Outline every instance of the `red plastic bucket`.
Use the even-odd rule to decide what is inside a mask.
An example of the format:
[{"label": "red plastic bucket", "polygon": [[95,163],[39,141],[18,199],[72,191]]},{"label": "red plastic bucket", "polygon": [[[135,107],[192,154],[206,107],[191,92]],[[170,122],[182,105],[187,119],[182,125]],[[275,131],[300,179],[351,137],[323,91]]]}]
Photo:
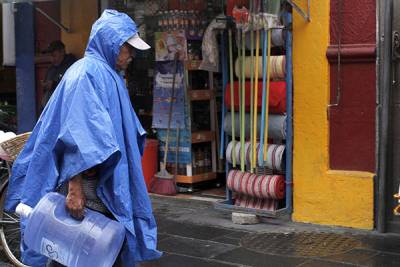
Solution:
[{"label": "red plastic bucket", "polygon": [[144,154],[142,158],[142,167],[146,185],[148,190],[149,190],[151,182],[158,169],[158,140],[152,139],[146,139],[146,142],[144,150]]}]

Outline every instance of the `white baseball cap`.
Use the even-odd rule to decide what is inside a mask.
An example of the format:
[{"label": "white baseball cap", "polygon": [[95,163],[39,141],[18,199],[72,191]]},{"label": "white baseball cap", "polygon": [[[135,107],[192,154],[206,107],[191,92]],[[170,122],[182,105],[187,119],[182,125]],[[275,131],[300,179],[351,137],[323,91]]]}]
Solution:
[{"label": "white baseball cap", "polygon": [[151,48],[147,43],[140,38],[138,33],[136,33],[136,34],[126,41],[128,43],[135,48],[141,50],[147,50]]}]

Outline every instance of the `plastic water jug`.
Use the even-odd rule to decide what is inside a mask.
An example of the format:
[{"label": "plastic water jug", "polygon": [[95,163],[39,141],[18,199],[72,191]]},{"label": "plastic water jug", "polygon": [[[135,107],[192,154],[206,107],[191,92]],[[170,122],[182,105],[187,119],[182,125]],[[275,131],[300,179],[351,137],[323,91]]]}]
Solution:
[{"label": "plastic water jug", "polygon": [[71,267],[88,267],[92,266],[101,267],[111,267],[116,260],[125,238],[125,230],[124,226],[116,221],[110,219],[100,213],[85,208],[85,218],[81,221],[73,219],[69,214],[65,206],[65,197],[57,193],[47,193],[39,202],[34,209],[24,204],[20,203],[17,207],[16,212],[22,216],[28,219],[24,234],[24,242],[29,248],[62,264]]}]

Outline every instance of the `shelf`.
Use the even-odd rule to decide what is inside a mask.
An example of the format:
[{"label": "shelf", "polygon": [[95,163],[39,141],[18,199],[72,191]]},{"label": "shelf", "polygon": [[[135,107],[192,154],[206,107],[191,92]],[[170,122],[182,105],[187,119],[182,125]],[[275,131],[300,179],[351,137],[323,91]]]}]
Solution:
[{"label": "shelf", "polygon": [[150,112],[148,111],[139,110],[138,113],[139,116],[153,116],[153,115],[151,111]]},{"label": "shelf", "polygon": [[187,34],[186,37],[187,41],[201,41],[203,40],[203,36],[191,36]]},{"label": "shelf", "polygon": [[188,71],[199,70],[199,67],[201,63],[201,60],[189,60],[185,62],[185,67]]},{"label": "shelf", "polygon": [[215,136],[213,131],[199,131],[197,132],[192,132],[192,144],[201,143],[210,142],[214,141],[214,138]]},{"label": "shelf", "polygon": [[199,174],[191,176],[177,175],[176,178],[176,182],[178,183],[182,183],[191,184],[206,181],[213,180],[217,178],[217,174],[213,172],[208,172],[210,173]]},{"label": "shelf", "polygon": [[203,90],[190,90],[189,92],[190,100],[192,101],[196,101],[211,100],[214,95],[212,90],[208,90],[207,89]]}]

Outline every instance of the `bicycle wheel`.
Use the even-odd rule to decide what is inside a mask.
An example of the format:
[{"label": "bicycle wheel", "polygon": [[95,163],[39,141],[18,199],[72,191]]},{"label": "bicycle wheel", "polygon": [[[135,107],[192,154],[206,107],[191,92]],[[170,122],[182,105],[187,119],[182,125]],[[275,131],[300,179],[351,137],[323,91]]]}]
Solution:
[{"label": "bicycle wheel", "polygon": [[9,213],[4,211],[4,207],[6,196],[7,190],[7,186],[5,186],[1,193],[0,200],[0,238],[4,253],[11,263],[19,267],[28,267],[19,261],[20,255],[20,240],[21,236],[20,231],[20,220],[18,215],[14,213]]}]

